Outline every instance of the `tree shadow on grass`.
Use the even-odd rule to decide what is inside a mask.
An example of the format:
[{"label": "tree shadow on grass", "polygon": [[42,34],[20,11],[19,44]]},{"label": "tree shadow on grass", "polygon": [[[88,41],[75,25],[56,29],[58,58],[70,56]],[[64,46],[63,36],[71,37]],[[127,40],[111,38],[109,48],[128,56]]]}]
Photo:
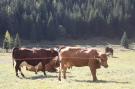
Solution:
[{"label": "tree shadow on grass", "polygon": [[125,84],[129,84],[129,82],[123,82],[119,81],[107,80],[109,81],[105,80],[99,80],[95,81],[89,80],[75,80],[76,82],[80,82],[93,83],[112,83]]}]

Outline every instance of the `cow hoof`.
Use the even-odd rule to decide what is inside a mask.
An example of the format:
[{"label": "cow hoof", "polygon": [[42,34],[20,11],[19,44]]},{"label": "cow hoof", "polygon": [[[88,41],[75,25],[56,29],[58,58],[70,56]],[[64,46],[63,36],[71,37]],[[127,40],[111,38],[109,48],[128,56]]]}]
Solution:
[{"label": "cow hoof", "polygon": [[66,79],[66,77],[63,78]]},{"label": "cow hoof", "polygon": [[97,82],[99,80],[96,79],[94,80],[93,81],[93,82]]},{"label": "cow hoof", "polygon": [[44,73],[44,76],[47,77],[46,73]]},{"label": "cow hoof", "polygon": [[24,74],[21,74],[23,78],[25,78]]},{"label": "cow hoof", "polygon": [[16,77],[19,77],[19,75],[16,75]]},{"label": "cow hoof", "polygon": [[61,81],[61,78],[58,78],[59,81]]},{"label": "cow hoof", "polygon": [[43,74],[45,75],[43,76],[47,78],[47,75]]}]

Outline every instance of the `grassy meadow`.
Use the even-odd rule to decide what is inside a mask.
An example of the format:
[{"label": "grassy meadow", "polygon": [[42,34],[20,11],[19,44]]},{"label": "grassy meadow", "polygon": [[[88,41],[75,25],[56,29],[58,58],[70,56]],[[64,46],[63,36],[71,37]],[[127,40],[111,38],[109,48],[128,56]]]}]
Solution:
[{"label": "grassy meadow", "polygon": [[[0,89],[135,89],[135,50],[128,50],[117,47],[115,48],[114,49],[114,57],[109,57],[108,60],[109,67],[106,69],[102,67],[102,68],[97,70],[97,77],[99,81],[95,82],[92,81],[92,77],[90,71],[91,70],[87,67],[74,67],[67,72],[67,78],[66,80],[62,79],[62,81],[58,81],[58,73],[51,73],[47,72],[47,78],[44,77],[42,72],[39,72],[37,75],[33,72],[26,71],[24,66],[22,72],[23,70],[23,72],[27,78],[17,78],[15,75],[15,71],[12,65],[12,62],[11,53],[0,53]],[[98,49],[102,51],[103,51],[103,47],[99,47]]]}]

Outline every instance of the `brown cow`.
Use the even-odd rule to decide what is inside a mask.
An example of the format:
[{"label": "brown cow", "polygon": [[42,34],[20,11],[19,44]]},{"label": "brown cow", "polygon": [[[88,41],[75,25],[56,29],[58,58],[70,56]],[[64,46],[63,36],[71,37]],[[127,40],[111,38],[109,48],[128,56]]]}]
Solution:
[{"label": "brown cow", "polygon": [[14,61],[16,62],[15,69],[17,78],[18,76],[19,78],[18,73],[18,69],[23,77],[24,77],[24,75],[21,70],[21,67],[20,66],[22,62],[26,62],[28,64],[32,66],[35,66],[39,64],[40,63],[41,63],[43,67],[42,66],[42,70],[45,76],[46,76],[45,69],[47,68],[45,68],[46,66],[45,65],[49,63],[51,60],[57,56],[58,56],[58,52],[53,49],[35,49],[21,48],[14,48],[12,54],[13,61],[13,65],[14,65]]},{"label": "brown cow", "polygon": [[67,68],[69,68],[73,66],[80,67],[85,66],[89,66],[90,69],[93,77],[93,81],[96,81],[97,80],[96,73],[96,69],[100,68],[101,65],[105,67],[106,69],[108,66],[107,62],[107,58],[106,54],[104,54],[98,55],[100,54],[96,51],[98,50],[92,49],[87,49],[76,47],[66,47],[62,49],[61,50],[59,56],[61,63],[60,62],[59,77],[60,82],[61,80],[61,72],[63,69],[63,76],[65,80],[66,78],[66,72]]},{"label": "brown cow", "polygon": [[107,56],[111,55],[113,58],[113,51],[114,53],[113,48],[107,47],[105,49],[105,53],[109,55]]}]

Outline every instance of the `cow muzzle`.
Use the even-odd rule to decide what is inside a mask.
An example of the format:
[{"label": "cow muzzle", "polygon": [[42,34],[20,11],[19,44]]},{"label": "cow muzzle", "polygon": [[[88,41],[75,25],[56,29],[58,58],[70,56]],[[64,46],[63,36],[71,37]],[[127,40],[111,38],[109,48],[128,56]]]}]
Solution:
[{"label": "cow muzzle", "polygon": [[103,68],[108,68],[108,64],[103,66],[105,67]]}]

